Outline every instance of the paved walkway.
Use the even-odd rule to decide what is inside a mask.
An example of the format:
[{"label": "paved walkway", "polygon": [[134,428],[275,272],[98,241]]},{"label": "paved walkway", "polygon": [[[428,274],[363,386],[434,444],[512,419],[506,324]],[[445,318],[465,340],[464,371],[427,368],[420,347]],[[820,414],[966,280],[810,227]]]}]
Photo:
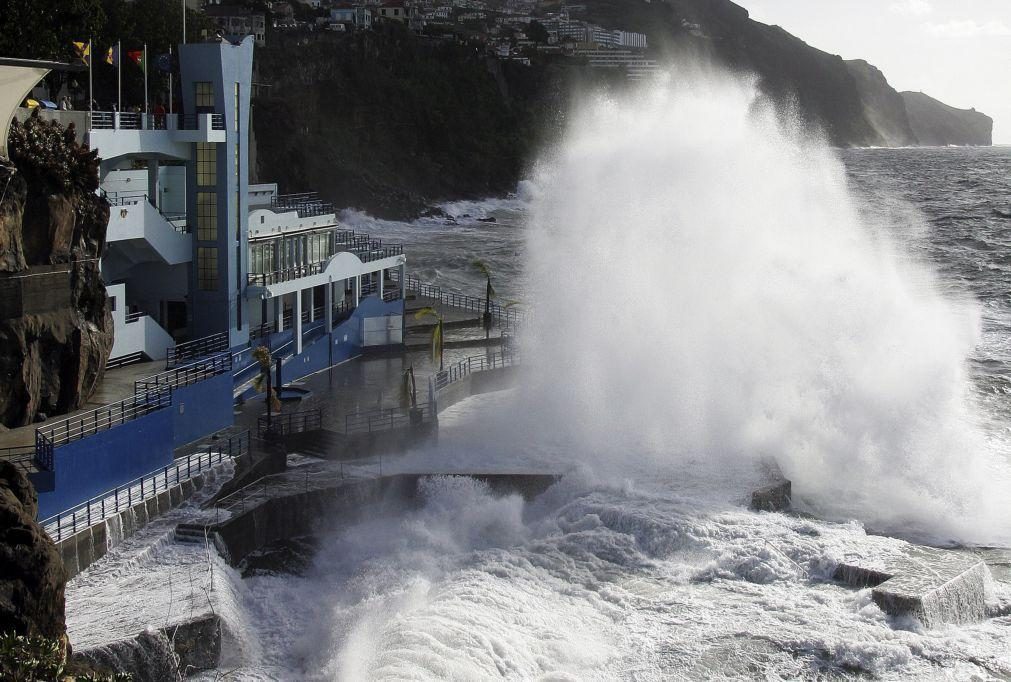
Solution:
[{"label": "paved walkway", "polygon": [[[63,415],[53,416],[52,420],[59,421],[96,408],[123,400],[134,394],[134,381],[164,371],[165,361],[160,360],[134,364],[107,370],[95,393],[91,397],[80,409]],[[32,424],[0,432],[0,448],[35,445],[35,429],[42,424]]]}]

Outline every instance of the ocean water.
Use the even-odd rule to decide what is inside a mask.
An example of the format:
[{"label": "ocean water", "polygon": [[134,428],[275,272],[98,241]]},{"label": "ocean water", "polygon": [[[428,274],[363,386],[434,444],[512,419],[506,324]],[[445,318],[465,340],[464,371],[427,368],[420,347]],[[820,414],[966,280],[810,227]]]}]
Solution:
[{"label": "ocean water", "polygon": [[[489,263],[501,294],[532,310],[523,355],[533,368],[520,388],[467,400],[441,415],[439,447],[413,451],[390,466],[406,471],[554,471],[566,474],[562,483],[534,502],[496,497],[471,480],[441,476],[428,481],[423,509],[403,517],[374,519],[325,538],[305,575],[266,574],[244,579],[233,618],[252,645],[226,668],[240,679],[592,680],[745,679],[1007,679],[1011,674],[1011,618],[924,630],[915,622],[885,616],[868,591],[839,586],[830,577],[843,558],[898,556],[910,540],[942,545],[1009,547],[1011,530],[1006,499],[1009,391],[1011,149],[830,150],[762,108],[745,83],[707,89],[659,88],[632,102],[590,101],[557,151],[548,155],[513,197],[443,205],[447,217],[398,224],[347,211],[344,222],[405,243],[413,272],[450,290],[476,294],[484,288],[472,260]],[[752,513],[745,508],[750,489],[760,483],[756,457],[774,456],[795,483],[796,504],[811,515]],[[1006,598],[1008,573],[995,566],[995,594]]]}]

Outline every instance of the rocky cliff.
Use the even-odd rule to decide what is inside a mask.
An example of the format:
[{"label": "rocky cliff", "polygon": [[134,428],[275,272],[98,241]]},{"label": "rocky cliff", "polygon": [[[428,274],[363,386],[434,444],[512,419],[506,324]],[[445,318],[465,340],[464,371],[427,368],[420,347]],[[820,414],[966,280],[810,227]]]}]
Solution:
[{"label": "rocky cliff", "polygon": [[912,129],[920,145],[940,146],[955,145],[988,146],[992,144],[993,119],[975,110],[963,110],[952,107],[922,93],[910,92],[901,93]]},{"label": "rocky cliff", "polygon": [[64,615],[65,607],[64,589],[67,576],[60,555],[52,541],[35,520],[37,512],[37,494],[23,473],[9,462],[0,460],[0,633],[14,633],[30,637],[39,637],[60,642],[63,656],[68,652]]},{"label": "rocky cliff", "polygon": [[[256,56],[257,82],[263,85],[253,101],[253,125],[257,132],[256,175],[260,181],[278,181],[284,193],[317,189],[338,205],[360,207],[382,217],[410,218],[434,202],[513,191],[544,141],[556,139],[575,91],[588,87],[623,88],[621,69],[589,69],[580,59],[529,51],[530,66],[487,57],[481,42],[469,42],[464,29],[451,41],[413,35],[400,26],[379,26],[374,31],[351,35],[274,33]],[[897,93],[880,70],[863,60],[846,61],[809,45],[779,27],[753,21],[746,10],[729,0],[584,0],[578,19],[647,34],[652,56],[679,69],[712,65],[755,77],[761,91],[835,146],[902,146],[918,144],[982,144],[983,136],[965,134],[967,126],[982,133],[983,123],[929,107]],[[561,2],[545,0],[540,9],[552,12]]]},{"label": "rocky cliff", "polygon": [[77,144],[71,131],[33,117],[23,124],[13,123],[8,144],[10,159],[0,159],[0,365],[0,424],[11,428],[79,408],[89,399],[102,375],[113,342],[113,323],[99,266],[109,214],[108,204],[98,196],[98,163],[95,153]]}]

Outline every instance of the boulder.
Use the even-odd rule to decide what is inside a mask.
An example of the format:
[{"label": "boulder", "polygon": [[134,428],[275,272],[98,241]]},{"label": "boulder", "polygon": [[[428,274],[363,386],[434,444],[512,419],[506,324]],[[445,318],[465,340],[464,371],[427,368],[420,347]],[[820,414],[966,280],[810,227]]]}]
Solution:
[{"label": "boulder", "polygon": [[0,632],[14,632],[21,635],[54,639],[66,647],[67,643],[64,612],[66,572],[59,552],[52,541],[35,519],[37,512],[37,494],[25,475],[11,463],[0,460]]}]

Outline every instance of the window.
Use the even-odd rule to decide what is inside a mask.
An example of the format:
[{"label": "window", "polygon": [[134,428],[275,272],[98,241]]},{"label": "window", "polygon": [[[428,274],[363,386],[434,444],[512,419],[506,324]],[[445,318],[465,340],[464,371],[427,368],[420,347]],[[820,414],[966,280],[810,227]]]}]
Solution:
[{"label": "window", "polygon": [[217,194],[213,192],[197,192],[197,239],[200,241],[217,241]]},{"label": "window", "polygon": [[233,105],[234,109],[234,131],[239,133],[240,125],[240,85],[237,81],[234,85],[234,101]]},{"label": "window", "polygon": [[194,82],[195,92],[195,106],[198,112],[209,109],[212,110],[215,106],[213,84],[212,82]]},{"label": "window", "polygon": [[213,291],[218,289],[218,249],[215,247],[200,247],[198,250],[198,288],[207,291]]},{"label": "window", "polygon": [[198,142],[196,145],[196,178],[198,186],[213,186],[216,184],[217,167],[216,161],[217,153],[217,145],[214,143],[208,143]]}]

